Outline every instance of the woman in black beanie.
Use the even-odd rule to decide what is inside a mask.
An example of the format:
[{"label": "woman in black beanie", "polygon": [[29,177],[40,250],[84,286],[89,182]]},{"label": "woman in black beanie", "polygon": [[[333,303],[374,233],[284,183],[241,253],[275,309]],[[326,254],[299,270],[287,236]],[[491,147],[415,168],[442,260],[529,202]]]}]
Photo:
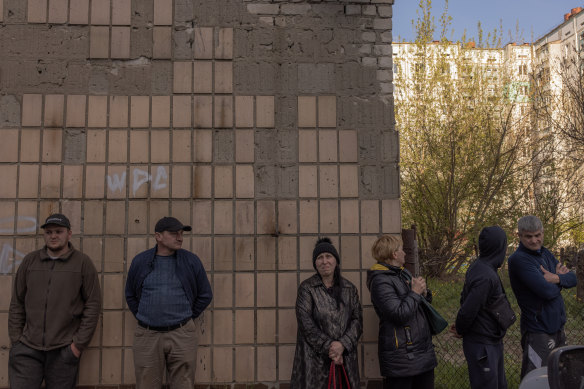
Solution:
[{"label": "woman in black beanie", "polygon": [[344,365],[351,388],[360,388],[360,382],[357,358],[357,343],[362,333],[362,309],[356,287],[340,275],[340,259],[337,251],[329,238],[321,238],[316,243],[313,253],[313,266],[317,272],[299,285],[296,306],[296,312],[298,327],[296,348],[290,387],[300,389],[314,389],[327,388],[330,364],[335,362],[337,381],[343,379],[343,388],[346,388],[342,371],[339,366]]}]

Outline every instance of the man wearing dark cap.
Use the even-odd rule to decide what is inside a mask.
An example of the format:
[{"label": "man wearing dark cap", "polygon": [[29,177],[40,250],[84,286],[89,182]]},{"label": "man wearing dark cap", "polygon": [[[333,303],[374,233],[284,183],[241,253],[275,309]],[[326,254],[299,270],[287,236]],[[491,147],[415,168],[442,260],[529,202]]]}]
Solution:
[{"label": "man wearing dark cap", "polygon": [[174,217],[164,217],[155,224],[156,246],[137,255],[133,260],[128,273],[125,292],[128,306],[138,321],[135,331],[133,347],[136,383],[138,389],[162,388],[164,371],[171,389],[193,388],[195,375],[198,338],[200,331],[200,320],[196,320],[210,303],[212,298],[212,291],[204,267],[197,255],[181,248],[183,240],[183,232],[192,230],[191,226],[184,225]]},{"label": "man wearing dark cap", "polygon": [[47,389],[75,388],[80,356],[91,340],[99,319],[101,304],[101,293],[97,272],[90,258],[74,248],[70,242],[72,234],[70,222],[67,217],[61,214],[50,215],[41,227],[44,231],[45,246],[27,255],[18,269],[14,284],[9,313],[8,328],[12,345],[9,358],[9,379],[11,388],[18,389],[40,388],[43,378]]}]

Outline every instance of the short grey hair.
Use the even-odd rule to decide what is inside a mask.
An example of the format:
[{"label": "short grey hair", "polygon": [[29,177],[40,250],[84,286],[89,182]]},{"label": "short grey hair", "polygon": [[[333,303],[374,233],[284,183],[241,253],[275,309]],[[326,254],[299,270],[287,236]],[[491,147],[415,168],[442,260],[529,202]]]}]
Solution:
[{"label": "short grey hair", "polygon": [[527,215],[522,217],[518,220],[517,227],[519,233],[526,232],[533,232],[541,230],[543,231],[543,225],[541,221],[538,217],[531,215]]}]

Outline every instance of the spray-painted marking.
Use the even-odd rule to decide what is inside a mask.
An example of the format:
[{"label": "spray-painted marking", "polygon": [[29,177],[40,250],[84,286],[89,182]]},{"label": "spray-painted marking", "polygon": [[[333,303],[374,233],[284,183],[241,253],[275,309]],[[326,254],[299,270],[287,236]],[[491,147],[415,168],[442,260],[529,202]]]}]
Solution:
[{"label": "spray-painted marking", "polygon": [[11,274],[13,269],[14,268],[21,263],[23,258],[24,258],[25,254],[15,249],[9,244],[4,244],[0,252],[0,274]]},{"label": "spray-painted marking", "polygon": [[[149,182],[152,182],[151,189],[155,191],[163,189],[167,187],[168,177],[168,173],[165,166],[157,166],[155,175],[151,175],[147,171],[137,168],[132,169],[132,193],[134,197],[141,186]],[[120,174],[122,175],[115,174],[107,176],[108,188],[111,192],[123,192],[126,185],[126,171]]]},{"label": "spray-painted marking", "polygon": [[[17,219],[16,233],[36,232],[37,228],[37,220],[35,217],[27,216],[18,216]],[[13,225],[14,221],[14,217],[5,217],[0,219],[0,234],[10,234],[14,233],[14,229]]]}]

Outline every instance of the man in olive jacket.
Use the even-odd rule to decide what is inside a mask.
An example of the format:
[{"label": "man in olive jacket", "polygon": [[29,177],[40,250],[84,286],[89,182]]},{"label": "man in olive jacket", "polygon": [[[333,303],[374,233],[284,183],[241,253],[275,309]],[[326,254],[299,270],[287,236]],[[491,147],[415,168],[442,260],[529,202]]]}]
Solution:
[{"label": "man in olive jacket", "polygon": [[97,324],[101,307],[101,293],[97,272],[90,258],[74,248],[70,242],[72,234],[70,223],[67,217],[61,214],[52,214],[41,227],[44,231],[45,247],[26,255],[16,274],[9,311],[8,328],[12,346],[9,357],[9,381],[12,389],[40,388],[43,378],[47,389],[60,389],[75,388],[80,356],[91,340]]}]

